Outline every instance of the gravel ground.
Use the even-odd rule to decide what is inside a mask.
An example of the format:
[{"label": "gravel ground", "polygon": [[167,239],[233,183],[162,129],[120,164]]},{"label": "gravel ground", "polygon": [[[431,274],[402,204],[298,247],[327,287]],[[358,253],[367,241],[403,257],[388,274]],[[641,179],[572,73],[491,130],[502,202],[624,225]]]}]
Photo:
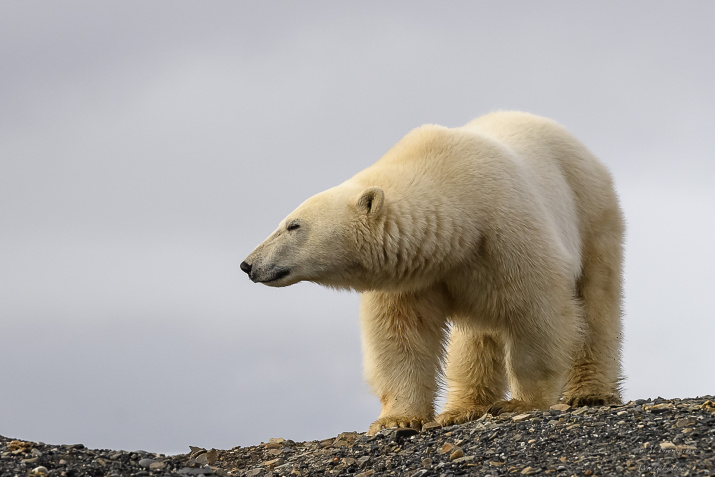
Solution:
[{"label": "gravel ground", "polygon": [[1,477],[22,476],[109,476],[287,476],[340,475],[365,476],[398,475],[402,476],[513,475],[555,475],[560,476],[651,475],[715,476],[715,397],[705,396],[700,398],[640,400],[617,406],[573,409],[558,405],[547,411],[538,411],[517,415],[485,416],[477,421],[457,426],[427,429],[420,433],[407,429],[384,431],[373,437],[351,432],[320,441],[300,442],[276,438],[256,446],[220,450],[192,447],[189,454],[169,456],[138,451],[90,450],[81,445],[49,445],[0,437],[0,473]]}]

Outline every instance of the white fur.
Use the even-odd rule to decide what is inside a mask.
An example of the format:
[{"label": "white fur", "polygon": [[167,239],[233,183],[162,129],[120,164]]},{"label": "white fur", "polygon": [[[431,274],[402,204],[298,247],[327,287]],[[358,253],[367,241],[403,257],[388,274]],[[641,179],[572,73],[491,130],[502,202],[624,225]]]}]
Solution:
[{"label": "white fur", "polygon": [[[620,401],[621,287],[623,220],[608,171],[586,148],[555,122],[525,113],[499,112],[486,115],[456,129],[427,124],[409,133],[373,165],[338,186],[309,198],[284,220],[275,232],[246,259],[252,280],[283,287],[304,280],[363,292],[361,311],[366,377],[383,404],[382,413],[369,432],[392,426],[418,426],[434,418],[433,404],[443,360],[448,391],[446,409],[436,420],[446,425],[476,418],[491,407],[492,412],[515,411],[547,407],[562,398],[573,405],[611,403]],[[512,400],[503,402],[508,387]]]}]

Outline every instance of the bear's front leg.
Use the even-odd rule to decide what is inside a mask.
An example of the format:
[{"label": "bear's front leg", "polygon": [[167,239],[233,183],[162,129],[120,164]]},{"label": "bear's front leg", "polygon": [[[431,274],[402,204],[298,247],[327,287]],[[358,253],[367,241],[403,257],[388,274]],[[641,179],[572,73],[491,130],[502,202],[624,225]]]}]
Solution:
[{"label": "bear's front leg", "polygon": [[506,366],[510,387],[511,401],[496,401],[489,409],[489,413],[495,415],[505,412],[524,412],[534,409],[545,409],[557,402],[565,384],[567,372],[580,336],[578,306],[570,296],[564,296],[561,301],[553,300],[557,305],[531,315],[513,316],[512,321],[522,326],[514,326],[506,336]]},{"label": "bear's front leg", "polygon": [[441,359],[443,355],[446,323],[445,314],[439,299],[428,294],[368,292],[362,295],[361,306],[361,320],[363,344],[365,377],[382,403],[382,411],[378,419],[369,427],[368,434],[373,435],[382,429],[396,427],[410,427],[418,429],[434,418],[434,400],[437,389],[437,376]]}]

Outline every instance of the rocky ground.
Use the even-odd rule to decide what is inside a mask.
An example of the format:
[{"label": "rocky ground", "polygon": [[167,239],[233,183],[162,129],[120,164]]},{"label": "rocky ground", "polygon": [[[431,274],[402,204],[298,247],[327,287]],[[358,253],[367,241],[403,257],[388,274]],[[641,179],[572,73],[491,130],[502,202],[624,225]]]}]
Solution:
[{"label": "rocky ground", "polygon": [[373,437],[351,432],[320,441],[300,442],[276,438],[256,446],[220,450],[192,447],[190,453],[172,456],[151,453],[88,449],[81,445],[51,445],[0,437],[0,476],[51,476],[68,477],[91,476],[291,476],[338,475],[365,476],[397,475],[401,476],[514,475],[597,476],[616,475],[646,475],[715,476],[715,397],[706,396],[701,398],[677,400],[640,400],[617,406],[573,409],[558,405],[547,411],[538,411],[517,415],[485,416],[477,421],[458,426],[427,429],[420,433],[406,429],[384,431]]}]

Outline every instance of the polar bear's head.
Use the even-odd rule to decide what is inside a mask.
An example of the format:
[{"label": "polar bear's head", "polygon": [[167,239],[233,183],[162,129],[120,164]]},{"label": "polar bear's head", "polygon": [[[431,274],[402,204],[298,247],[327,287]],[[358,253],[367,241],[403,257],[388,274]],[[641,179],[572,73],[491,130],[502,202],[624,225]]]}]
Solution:
[{"label": "polar bear's head", "polygon": [[287,286],[302,281],[308,281],[339,288],[359,288],[365,271],[362,245],[371,228],[371,223],[379,219],[384,211],[384,191],[377,187],[358,187],[346,183],[318,194],[308,199],[282,221],[276,230],[241,263],[241,269],[255,282],[277,287]]}]

